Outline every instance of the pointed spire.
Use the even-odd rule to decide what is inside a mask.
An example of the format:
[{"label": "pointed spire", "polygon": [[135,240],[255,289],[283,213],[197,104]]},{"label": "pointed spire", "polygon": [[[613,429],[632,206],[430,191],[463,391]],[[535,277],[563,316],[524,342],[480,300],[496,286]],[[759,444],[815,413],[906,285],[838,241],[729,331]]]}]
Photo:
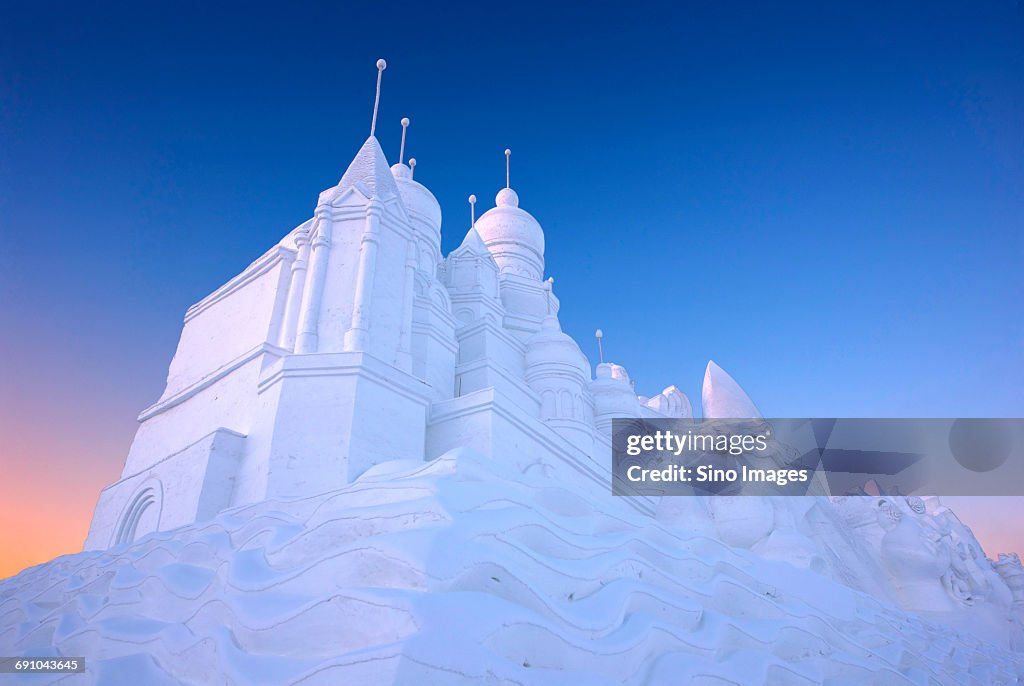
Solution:
[{"label": "pointed spire", "polygon": [[335,198],[349,188],[356,188],[367,198],[377,197],[382,199],[398,195],[398,189],[383,152],[376,138],[371,136],[366,140],[342,177],[339,183],[332,191]]},{"label": "pointed spire", "polygon": [[404,155],[406,139],[407,130],[411,120],[407,117],[403,117],[400,122],[402,127],[402,132],[400,150],[400,154],[398,163],[401,164],[404,162]]},{"label": "pointed spire", "polygon": [[552,276],[547,279],[546,284],[546,294],[545,292],[547,311],[547,315],[551,315],[551,298],[553,289],[554,277]]},{"label": "pointed spire", "polygon": [[490,254],[475,228],[471,228],[467,233],[459,247],[455,252],[459,252],[464,250],[468,250],[475,255],[488,255]]},{"label": "pointed spire", "polygon": [[505,206],[518,207],[519,203],[519,199],[517,194],[510,186],[510,161],[511,149],[505,149],[506,165],[506,186],[499,191],[495,199],[496,205],[500,207]]},{"label": "pointed spire", "polygon": [[409,162],[410,172],[410,181],[414,178],[415,169],[417,162],[415,158],[410,158]]},{"label": "pointed spire", "polygon": [[376,90],[370,133],[370,137],[373,137],[375,134],[380,96],[382,74],[387,65],[385,59],[378,59],[376,65],[378,71],[376,85]]},{"label": "pointed spire", "polygon": [[702,414],[705,419],[756,419],[762,416],[752,401],[746,393],[733,378],[713,361],[709,361],[707,366],[702,389]]}]

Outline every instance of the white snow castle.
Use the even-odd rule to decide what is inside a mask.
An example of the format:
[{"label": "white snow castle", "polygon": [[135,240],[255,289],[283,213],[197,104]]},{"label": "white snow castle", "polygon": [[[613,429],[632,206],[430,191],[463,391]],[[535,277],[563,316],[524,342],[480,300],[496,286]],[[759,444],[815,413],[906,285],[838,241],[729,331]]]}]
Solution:
[{"label": "white snow castle", "polygon": [[[670,684],[1020,684],[1024,678],[1024,571],[1016,554],[989,560],[971,531],[937,499],[880,494],[872,497],[612,497],[610,486],[610,422],[617,417],[692,417],[690,401],[673,385],[653,397],[638,396],[623,366],[603,362],[595,368],[558,323],[559,303],[544,270],[545,233],[508,183],[448,256],[441,256],[441,210],[404,160],[390,167],[372,131],[337,185],[321,193],[313,215],[237,276],[188,310],[162,398],[143,413],[120,480],[102,490],[85,549],[0,581],[0,656],[85,656],[84,684],[336,684],[596,686]],[[758,418],[756,406],[725,372],[709,362],[700,401],[704,418]],[[57,683],[65,674],[27,676],[34,683]]]},{"label": "white snow castle", "polygon": [[[545,280],[544,231],[507,182],[455,251],[441,256],[442,211],[430,190],[412,177],[416,160],[391,166],[372,132],[335,186],[321,193],[314,213],[244,271],[188,310],[162,398],[139,416],[141,423],[119,480],[102,491],[85,548],[100,549],[212,517],[226,508],[278,497],[319,494],[349,483],[376,463],[402,458],[432,459],[456,447],[471,447],[494,459],[514,463],[541,454],[607,487],[608,431],[612,417],[683,417],[692,414],[688,398],[672,385],[653,398],[638,397],[623,366],[601,363],[595,375],[576,342],[561,330],[552,280]],[[709,365],[708,390],[719,369]]]}]

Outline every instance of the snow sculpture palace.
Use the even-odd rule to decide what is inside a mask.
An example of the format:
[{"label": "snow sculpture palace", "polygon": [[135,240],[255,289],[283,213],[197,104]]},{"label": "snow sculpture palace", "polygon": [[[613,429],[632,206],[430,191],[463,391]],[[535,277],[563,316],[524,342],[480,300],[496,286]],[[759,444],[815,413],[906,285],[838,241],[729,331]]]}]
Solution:
[{"label": "snow sculpture palace", "polygon": [[[937,499],[889,495],[833,497],[612,497],[610,490],[610,427],[613,417],[692,418],[688,398],[672,385],[654,397],[638,396],[623,366],[591,363],[559,325],[559,302],[545,273],[543,227],[521,205],[507,178],[493,208],[474,218],[459,248],[442,257],[440,205],[404,162],[406,119],[398,163],[390,167],[375,136],[376,104],[370,134],[337,184],[321,193],[313,214],[237,276],[188,310],[162,398],[144,412],[121,477],[100,495],[85,549],[0,581],[0,655],[88,656],[83,683],[112,684],[680,684],[1011,684],[1024,680],[1024,569],[1015,554],[988,559],[972,531]],[[701,402],[703,418],[748,418],[761,416],[737,383],[712,362],[705,371]],[[41,683],[56,683],[63,675],[32,675]]]},{"label": "snow sculpture palace", "polygon": [[544,232],[508,183],[496,194],[496,206],[480,216],[457,249],[441,257],[441,208],[427,187],[412,178],[415,160],[390,166],[372,131],[337,184],[321,193],[313,214],[240,274],[188,310],[162,398],[143,413],[120,480],[103,490],[85,548],[102,548],[212,517],[225,508],[283,496],[311,495],[339,488],[379,462],[403,458],[432,459],[456,447],[471,447],[492,458],[517,464],[525,456],[546,455],[607,487],[608,428],[613,417],[683,417],[692,413],[687,397],[672,385],[653,398],[638,397],[623,366],[599,364],[595,380],[587,357],[558,324],[559,303],[544,272]]}]

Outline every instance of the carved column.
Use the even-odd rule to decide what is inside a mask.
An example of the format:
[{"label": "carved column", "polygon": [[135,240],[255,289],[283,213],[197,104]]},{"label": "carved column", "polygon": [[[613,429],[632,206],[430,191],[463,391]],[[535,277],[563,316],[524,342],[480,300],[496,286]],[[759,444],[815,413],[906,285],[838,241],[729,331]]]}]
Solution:
[{"label": "carved column", "polygon": [[318,328],[321,305],[326,278],[333,223],[329,215],[329,208],[322,206],[317,208],[318,225],[316,234],[312,242],[312,257],[308,283],[303,293],[302,305],[299,318],[299,333],[295,352],[300,353],[316,352],[318,348]]},{"label": "carved column", "polygon": [[412,343],[413,309],[415,294],[415,274],[417,263],[417,246],[416,239],[411,239],[408,244],[405,268],[402,317],[402,325],[398,353],[396,357],[397,366],[404,371],[412,371]]},{"label": "carved column", "polygon": [[365,227],[360,244],[352,321],[352,327],[345,333],[344,350],[349,351],[365,351],[368,344],[369,338],[370,312],[374,281],[374,275],[379,238],[379,228],[382,206],[377,199],[372,199],[366,210]]},{"label": "carved column", "polygon": [[295,348],[299,314],[301,308],[305,277],[307,271],[310,249],[309,228],[299,232],[295,239],[297,250],[297,255],[292,265],[287,299],[285,307],[284,322],[279,344],[283,348],[292,352]]}]

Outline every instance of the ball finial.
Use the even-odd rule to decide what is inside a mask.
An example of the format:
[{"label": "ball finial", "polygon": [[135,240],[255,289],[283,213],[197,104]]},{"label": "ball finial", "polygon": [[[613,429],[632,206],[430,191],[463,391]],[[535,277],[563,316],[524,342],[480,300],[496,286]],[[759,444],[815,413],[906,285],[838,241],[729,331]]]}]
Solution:
[{"label": "ball finial", "polygon": [[376,127],[379,104],[381,89],[382,73],[386,67],[386,63],[384,59],[379,59],[376,64],[378,71],[376,79],[376,91],[374,101],[373,113],[371,118],[370,137],[374,137]]},{"label": "ball finial", "polygon": [[415,158],[410,158],[409,161],[409,165],[412,169],[416,166],[417,162]]},{"label": "ball finial", "polygon": [[518,207],[519,203],[518,196],[515,191],[507,187],[500,190],[494,199],[497,206],[505,206]]},{"label": "ball finial", "polygon": [[511,154],[511,150],[508,148],[506,148],[504,152],[504,153],[506,156],[510,156]]},{"label": "ball finial", "polygon": [[599,339],[603,338],[603,332],[600,328],[595,331],[595,337]]},{"label": "ball finial", "polygon": [[475,194],[471,194],[468,199],[468,200],[471,204],[475,204],[477,202],[477,198]]},{"label": "ball finial", "polygon": [[400,121],[402,128],[401,143],[400,147],[399,164],[402,164],[404,159],[405,146],[407,130],[411,120],[407,117],[403,117]]}]

